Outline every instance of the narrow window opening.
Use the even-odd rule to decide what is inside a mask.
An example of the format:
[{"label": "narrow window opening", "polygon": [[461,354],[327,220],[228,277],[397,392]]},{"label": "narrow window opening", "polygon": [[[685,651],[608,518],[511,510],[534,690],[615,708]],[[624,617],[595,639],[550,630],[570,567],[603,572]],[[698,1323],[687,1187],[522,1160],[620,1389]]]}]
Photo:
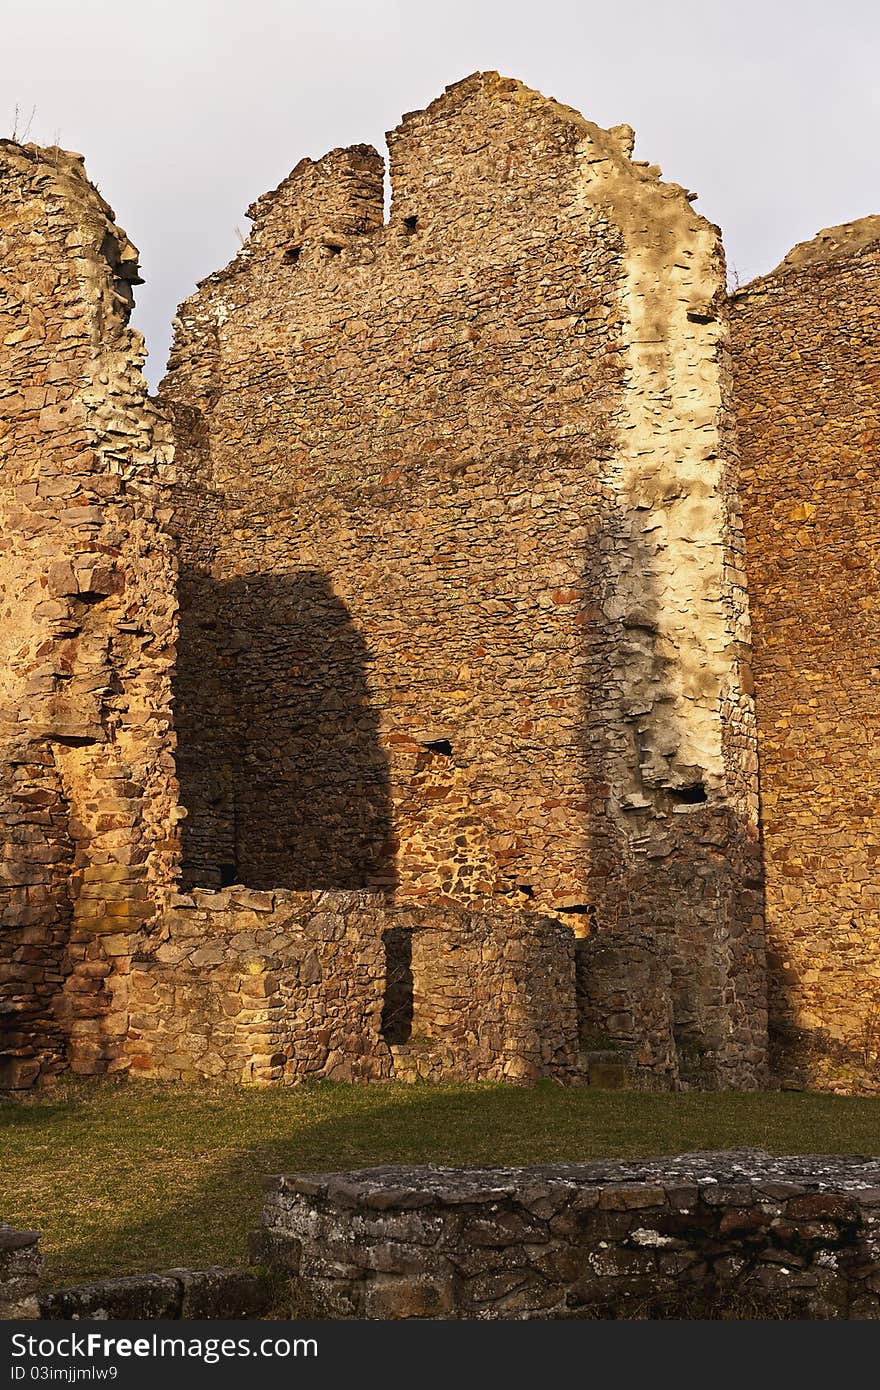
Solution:
[{"label": "narrow window opening", "polygon": [[706,788],[702,781],[688,786],[669,789],[670,799],[676,804],[696,804],[705,803],[708,799]]},{"label": "narrow window opening", "polygon": [[227,887],[236,884],[237,880],[237,866],[233,863],[221,863],[219,871],[220,873],[220,887]]},{"label": "narrow window opening", "polygon": [[331,242],[325,242],[325,248],[330,256],[336,256],[340,255],[343,249],[343,245],[341,243]]},{"label": "narrow window opening", "polygon": [[284,260],[290,264],[294,264],[298,262],[302,253],[302,246],[292,246],[287,249],[284,254]]},{"label": "narrow window opening", "polygon": [[428,750],[450,758],[453,752],[453,748],[450,741],[443,739],[422,742],[422,746]]},{"label": "narrow window opening", "polygon": [[535,895],[535,891],[533,886],[529,884],[523,884],[521,883],[517,885],[518,890],[528,899],[534,899]]},{"label": "narrow window opening", "polygon": [[591,916],[595,914],[595,906],[592,904],[571,904],[556,909],[561,913],[567,915],[584,915]]},{"label": "narrow window opening", "polygon": [[390,928],[382,933],[386,965],[385,990],[381,1022],[381,1036],[388,1045],[399,1045],[408,1042],[412,1034],[413,1011],[412,932],[405,928]]},{"label": "narrow window opening", "polygon": [[405,231],[409,234],[414,234],[418,227],[418,215],[411,215],[403,218],[403,224]]}]

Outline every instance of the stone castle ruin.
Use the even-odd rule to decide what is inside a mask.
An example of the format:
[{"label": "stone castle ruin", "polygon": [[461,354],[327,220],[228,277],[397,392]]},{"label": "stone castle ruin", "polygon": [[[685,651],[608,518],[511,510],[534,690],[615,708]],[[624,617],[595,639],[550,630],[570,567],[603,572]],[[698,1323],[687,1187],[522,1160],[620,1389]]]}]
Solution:
[{"label": "stone castle ruin", "polygon": [[72,154],[0,142],[0,597],[3,609],[0,913],[0,1084],[19,1089],[71,1069],[169,1079],[600,1078],[616,1067],[651,1086],[752,1087],[768,1083],[768,1009],[774,1068],[821,1080],[831,1059],[868,1085],[880,1051],[880,880],[877,598],[879,218],[835,229],[791,253],[775,273],[729,297],[719,233],[655,167],[633,161],[631,129],[601,130],[572,110],[491,72],[467,78],[389,135],[392,206],[385,217],[383,159],[364,145],[305,161],[249,210],[254,229],[237,256],[181,306],[167,376],[152,401],[141,375],[143,344],[127,326],[138,256]]}]

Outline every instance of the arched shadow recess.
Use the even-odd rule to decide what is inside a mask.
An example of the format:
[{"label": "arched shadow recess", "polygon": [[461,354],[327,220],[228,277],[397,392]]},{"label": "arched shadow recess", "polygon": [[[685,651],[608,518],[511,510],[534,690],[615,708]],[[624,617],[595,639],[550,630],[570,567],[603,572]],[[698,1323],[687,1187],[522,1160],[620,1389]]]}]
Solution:
[{"label": "arched shadow recess", "polygon": [[379,722],[367,681],[368,650],[344,603],[334,594],[329,576],[318,569],[284,574],[252,574],[220,581],[198,570],[184,568],[180,577],[181,620],[176,678],[177,771],[187,817],[183,824],[183,882],[185,886],[241,883],[254,888],[341,889],[380,886],[391,892],[395,884],[388,760],[379,740]]}]

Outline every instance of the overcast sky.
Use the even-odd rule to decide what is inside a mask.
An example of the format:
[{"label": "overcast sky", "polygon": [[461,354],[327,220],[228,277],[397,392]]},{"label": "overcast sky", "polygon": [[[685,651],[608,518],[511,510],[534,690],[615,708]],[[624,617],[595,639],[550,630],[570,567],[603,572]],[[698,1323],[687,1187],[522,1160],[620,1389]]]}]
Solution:
[{"label": "overcast sky", "polygon": [[666,177],[700,193],[696,207],[724,229],[728,260],[742,282],[773,267],[791,246],[830,225],[880,211],[880,6],[873,0],[497,0],[145,0],[1,0],[0,122],[11,135],[17,105],[20,135],[35,107],[29,138],[84,152],[88,170],[142,254],[143,275],[135,317],[151,351],[147,372],[154,385],[164,366],[174,309],[199,279],[227,262],[239,245],[235,229],[248,230],[244,210],[255,196],[277,184],[303,155],[317,157],[335,146],[369,141],[384,151],[384,133],[451,83],[478,69],[497,69],[577,108],[602,127],[627,122],[637,131],[636,157],[659,163]]}]

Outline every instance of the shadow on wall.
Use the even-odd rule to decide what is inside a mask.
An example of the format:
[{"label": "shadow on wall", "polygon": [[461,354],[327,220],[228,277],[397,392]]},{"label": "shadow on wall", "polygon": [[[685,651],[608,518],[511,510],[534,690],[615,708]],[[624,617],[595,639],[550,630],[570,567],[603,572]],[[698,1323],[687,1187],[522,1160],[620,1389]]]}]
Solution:
[{"label": "shadow on wall", "polygon": [[279,575],[253,574],[222,582],[194,569],[183,569],[180,578],[181,624],[176,678],[177,770],[187,817],[183,824],[183,879],[185,886],[242,883],[254,888],[350,889],[374,886],[393,891],[396,882],[388,760],[380,744],[378,715],[373,707],[367,677],[369,650],[324,572],[311,570]]}]

